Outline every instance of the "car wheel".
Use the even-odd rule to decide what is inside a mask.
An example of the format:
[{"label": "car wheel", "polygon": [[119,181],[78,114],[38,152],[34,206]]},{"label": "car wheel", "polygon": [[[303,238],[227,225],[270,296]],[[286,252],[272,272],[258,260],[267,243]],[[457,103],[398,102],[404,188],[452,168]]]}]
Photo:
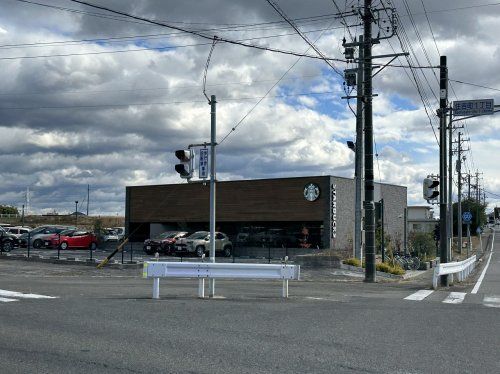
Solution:
[{"label": "car wheel", "polygon": [[60,249],[62,250],[66,250],[68,247],[68,243],[66,242],[62,242],[60,245]]},{"label": "car wheel", "polygon": [[2,247],[2,251],[6,252],[10,252],[13,248],[13,243],[11,241],[7,241],[3,243]]},{"label": "car wheel", "polygon": [[41,239],[36,239],[33,243],[33,247],[37,249],[41,248],[43,244]]},{"label": "car wheel", "polygon": [[92,242],[90,245],[90,250],[96,250],[97,246],[95,242]]},{"label": "car wheel", "polygon": [[223,251],[223,253],[225,257],[229,257],[231,256],[232,248],[231,246],[226,246]]},{"label": "car wheel", "polygon": [[200,246],[202,245],[196,247],[196,253],[198,257],[203,257],[201,256],[205,253],[205,249],[204,246]]}]

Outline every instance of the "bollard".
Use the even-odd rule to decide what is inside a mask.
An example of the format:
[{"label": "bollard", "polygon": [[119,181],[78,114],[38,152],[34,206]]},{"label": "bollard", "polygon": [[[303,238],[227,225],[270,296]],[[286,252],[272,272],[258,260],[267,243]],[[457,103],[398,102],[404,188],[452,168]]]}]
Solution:
[{"label": "bollard", "polygon": [[58,233],[58,243],[57,241],[58,245],[57,249],[58,251],[57,258],[60,259],[60,233]]},{"label": "bollard", "polygon": [[124,264],[124,248],[122,248],[121,255],[121,263]]}]

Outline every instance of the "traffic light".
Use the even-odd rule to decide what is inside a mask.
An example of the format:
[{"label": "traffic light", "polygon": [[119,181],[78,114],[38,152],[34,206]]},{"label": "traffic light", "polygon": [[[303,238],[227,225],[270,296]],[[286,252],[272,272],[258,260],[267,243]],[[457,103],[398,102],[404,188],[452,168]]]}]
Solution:
[{"label": "traffic light", "polygon": [[191,179],[193,175],[194,165],[194,152],[191,148],[186,150],[175,150],[175,156],[179,159],[181,163],[175,165],[175,170],[179,173],[181,178]]},{"label": "traffic light", "polygon": [[434,229],[433,232],[433,236],[435,241],[438,242],[440,239],[440,225],[438,224],[436,224]]},{"label": "traffic light", "polygon": [[439,195],[439,191],[438,187],[440,182],[436,179],[430,178],[425,178],[423,182],[423,198],[428,201],[431,200],[435,200]]}]

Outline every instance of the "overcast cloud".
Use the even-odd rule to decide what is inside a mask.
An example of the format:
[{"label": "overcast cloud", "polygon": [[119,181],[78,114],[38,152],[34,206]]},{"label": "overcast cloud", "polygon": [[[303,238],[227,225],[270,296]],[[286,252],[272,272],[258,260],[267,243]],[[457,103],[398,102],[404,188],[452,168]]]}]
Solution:
[{"label": "overcast cloud", "polygon": [[[183,183],[174,170],[174,151],[193,143],[210,141],[210,108],[202,92],[203,73],[211,42],[170,29],[146,24],[63,0],[38,0],[49,7],[13,0],[2,0],[0,20],[0,78],[2,82],[0,112],[0,203],[22,206],[26,189],[30,187],[32,212],[56,211],[63,214],[73,210],[75,200],[84,201],[88,183],[91,187],[90,214],[124,214],[125,185]],[[218,42],[213,53],[207,78],[207,94],[217,95],[218,141],[222,139],[291,66],[295,65],[269,94],[218,148],[218,179],[223,180],[321,175],[353,176],[354,155],[345,145],[346,140],[354,140],[355,119],[344,99],[343,79],[323,62]],[[436,43],[433,39],[421,0],[406,0],[425,49],[423,53],[403,0],[392,0],[402,20],[401,34],[405,33],[411,41],[413,61],[425,66],[439,64],[439,54],[448,55],[449,78],[500,89],[500,54],[497,34],[500,23],[500,4],[481,6],[492,2],[462,0],[424,1]],[[374,126],[379,160],[375,164],[376,181],[407,185],[410,204],[421,204],[421,180],[429,174],[438,172],[437,144],[427,116],[408,69],[389,67],[374,78]],[[96,4],[213,35],[286,50],[313,53],[308,47],[265,1],[223,0],[186,1],[158,0],[111,1],[95,0]],[[343,58],[342,39],[349,36],[338,20],[330,15],[337,12],[331,0],[282,0],[277,2],[327,57]],[[467,153],[466,169],[482,171],[490,208],[500,201],[500,179],[495,155],[500,145],[500,117],[489,116],[467,121],[463,137],[470,138],[471,153]],[[453,82],[450,99],[494,98],[500,103],[500,92]],[[432,69],[425,69],[425,77],[418,71],[435,130],[438,84]],[[401,52],[401,43],[394,37],[374,47],[374,54]],[[352,17],[348,19],[353,35],[360,35],[359,19]],[[336,1],[343,10],[359,1]],[[340,71],[353,65],[335,63]],[[406,59],[398,59],[393,64],[406,64]]]}]

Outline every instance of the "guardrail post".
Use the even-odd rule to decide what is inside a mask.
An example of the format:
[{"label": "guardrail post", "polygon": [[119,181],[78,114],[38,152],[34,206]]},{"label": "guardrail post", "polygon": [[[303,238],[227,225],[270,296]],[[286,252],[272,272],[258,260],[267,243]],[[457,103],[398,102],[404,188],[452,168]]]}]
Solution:
[{"label": "guardrail post", "polygon": [[282,298],[288,298],[289,293],[288,292],[288,279],[283,279]]},{"label": "guardrail post", "polygon": [[198,287],[198,298],[205,298],[205,279],[203,278],[199,278]]},{"label": "guardrail post", "polygon": [[159,299],[159,282],[161,280],[157,277],[153,279],[153,299]]}]

